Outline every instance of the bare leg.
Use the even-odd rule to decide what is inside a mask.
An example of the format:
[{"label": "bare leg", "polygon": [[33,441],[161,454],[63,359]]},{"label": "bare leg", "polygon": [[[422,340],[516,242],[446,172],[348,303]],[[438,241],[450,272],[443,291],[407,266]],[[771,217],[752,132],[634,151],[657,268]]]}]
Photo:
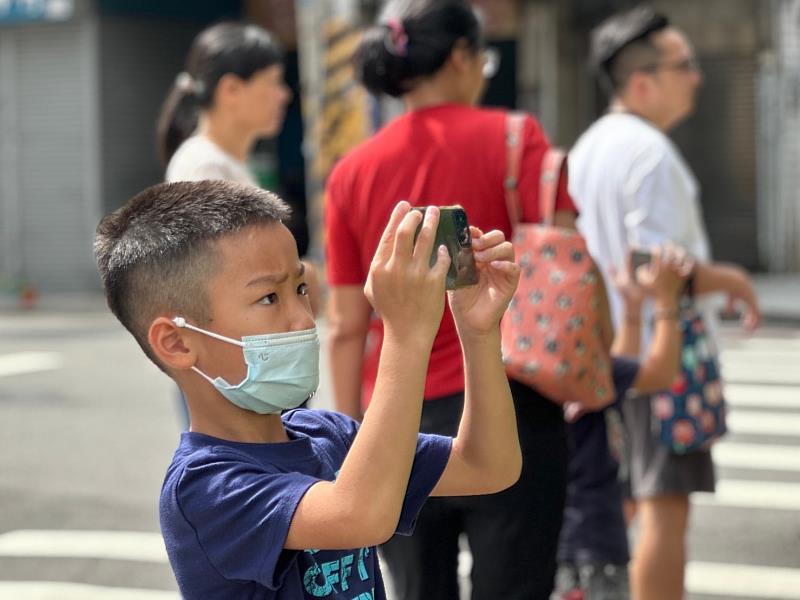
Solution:
[{"label": "bare leg", "polygon": [[623,500],[623,509],[627,527],[630,527],[637,513],[637,505],[635,500],[627,498]]},{"label": "bare leg", "polygon": [[682,600],[684,589],[684,573],[686,556],[685,543],[689,511],[689,500],[687,495],[670,495],[641,499],[637,503],[640,531],[638,543],[633,556],[631,572],[632,594],[636,600]]}]

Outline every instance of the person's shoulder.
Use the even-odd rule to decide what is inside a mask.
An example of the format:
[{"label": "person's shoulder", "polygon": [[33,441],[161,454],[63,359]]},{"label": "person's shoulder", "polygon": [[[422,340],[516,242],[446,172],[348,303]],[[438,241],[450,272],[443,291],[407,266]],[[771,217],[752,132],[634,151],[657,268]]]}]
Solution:
[{"label": "person's shoulder", "polygon": [[281,417],[285,426],[293,431],[301,433],[313,439],[323,439],[339,441],[349,447],[359,428],[358,422],[350,417],[338,412],[319,409],[298,408],[287,412]]},{"label": "person's shoulder", "polygon": [[165,180],[170,181],[190,181],[206,179],[230,179],[231,159],[211,142],[202,136],[195,135],[183,142],[169,161],[166,171]]}]

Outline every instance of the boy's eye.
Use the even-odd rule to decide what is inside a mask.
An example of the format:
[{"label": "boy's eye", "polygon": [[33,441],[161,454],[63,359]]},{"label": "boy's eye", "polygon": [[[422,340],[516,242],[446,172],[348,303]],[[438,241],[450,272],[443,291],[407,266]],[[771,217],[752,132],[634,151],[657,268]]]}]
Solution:
[{"label": "boy's eye", "polygon": [[298,294],[305,296],[307,296],[309,291],[308,289],[308,285],[305,283],[303,283],[299,285],[297,290]]},{"label": "boy's eye", "polygon": [[278,297],[276,293],[270,293],[263,297],[259,302],[261,304],[266,305],[270,305],[275,303],[278,299]]}]

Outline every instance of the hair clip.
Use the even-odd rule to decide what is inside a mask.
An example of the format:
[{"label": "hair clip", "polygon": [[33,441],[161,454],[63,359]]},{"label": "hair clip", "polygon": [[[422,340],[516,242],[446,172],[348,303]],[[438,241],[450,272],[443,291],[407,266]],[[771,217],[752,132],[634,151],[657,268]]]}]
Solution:
[{"label": "hair clip", "polygon": [[176,77],[174,84],[176,88],[186,94],[192,94],[196,96],[201,95],[204,89],[203,83],[195,79],[192,75],[185,71],[181,71]]},{"label": "hair clip", "polygon": [[389,19],[386,24],[390,33],[391,47],[385,42],[386,48],[390,53],[399,57],[406,57],[408,52],[408,36],[400,20],[396,19]]}]

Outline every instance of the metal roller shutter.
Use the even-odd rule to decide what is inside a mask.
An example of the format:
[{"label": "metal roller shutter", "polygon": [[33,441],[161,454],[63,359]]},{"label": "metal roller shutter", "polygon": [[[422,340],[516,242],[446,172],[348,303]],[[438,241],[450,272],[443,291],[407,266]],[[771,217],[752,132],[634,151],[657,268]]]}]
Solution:
[{"label": "metal roller shutter", "polygon": [[12,232],[4,249],[12,254],[4,265],[12,278],[21,275],[44,291],[76,291],[98,286],[91,246],[92,234],[99,214],[95,154],[97,146],[94,77],[92,66],[93,40],[91,22],[76,22],[7,28],[2,30],[3,47],[9,54],[4,61],[3,86],[6,95],[4,123],[13,122],[13,127],[3,130],[6,139],[4,155],[9,161],[3,172],[11,178],[0,190],[0,203],[4,208],[4,233]]},{"label": "metal roller shutter", "polygon": [[736,262],[753,270],[759,267],[757,232],[756,100],[756,60],[754,56],[721,55],[717,56],[700,56],[704,82],[699,94],[696,113],[675,131],[674,137],[700,182],[703,212],[715,259]]},{"label": "metal roller shutter", "polygon": [[147,18],[128,18],[105,16],[100,20],[100,72],[102,107],[102,149],[101,166],[104,211],[110,211],[119,206],[135,193],[162,180],[163,172],[156,158],[155,137],[155,124],[162,103],[175,78],[182,68],[185,58],[194,35],[202,28],[202,24],[167,21]]}]

